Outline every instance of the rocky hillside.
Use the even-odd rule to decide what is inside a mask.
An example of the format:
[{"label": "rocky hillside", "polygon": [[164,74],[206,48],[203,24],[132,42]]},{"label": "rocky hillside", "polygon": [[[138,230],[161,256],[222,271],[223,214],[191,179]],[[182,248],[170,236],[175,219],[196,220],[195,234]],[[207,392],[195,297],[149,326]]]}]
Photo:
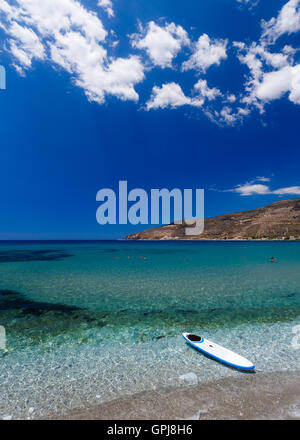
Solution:
[{"label": "rocky hillside", "polygon": [[170,224],[165,226],[153,228],[134,234],[129,235],[126,240],[174,240],[179,239],[190,240],[215,240],[266,239],[273,240],[277,239],[281,240],[286,239],[300,239],[300,199],[293,199],[281,200],[264,207],[249,211],[222,215],[217,217],[205,219],[205,223],[204,232],[198,236],[185,236],[185,225],[180,225]]}]

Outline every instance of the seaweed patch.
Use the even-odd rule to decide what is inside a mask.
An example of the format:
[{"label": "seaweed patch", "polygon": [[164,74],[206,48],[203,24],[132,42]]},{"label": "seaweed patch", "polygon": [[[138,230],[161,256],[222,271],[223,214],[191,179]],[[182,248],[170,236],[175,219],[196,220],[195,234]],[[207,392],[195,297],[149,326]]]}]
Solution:
[{"label": "seaweed patch", "polygon": [[105,319],[108,313],[94,312],[78,307],[61,304],[36,301],[26,298],[22,293],[15,291],[2,289],[0,292],[0,323],[5,326],[10,337],[15,340],[20,347],[24,348],[29,345],[50,341],[55,337],[58,344],[67,342],[71,336],[78,341],[82,335],[82,332],[94,328],[100,329],[106,325]]},{"label": "seaweed patch", "polygon": [[73,256],[66,252],[59,250],[49,250],[14,250],[0,251],[0,263],[20,262],[35,261],[51,261],[58,260],[66,258]]}]

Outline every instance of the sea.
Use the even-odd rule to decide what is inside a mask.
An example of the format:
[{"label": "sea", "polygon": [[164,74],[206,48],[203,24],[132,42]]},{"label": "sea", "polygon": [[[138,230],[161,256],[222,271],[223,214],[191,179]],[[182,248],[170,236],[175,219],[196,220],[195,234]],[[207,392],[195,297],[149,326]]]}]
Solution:
[{"label": "sea", "polygon": [[257,377],[261,374],[300,372],[300,242],[149,241],[115,241],[0,242],[0,419],[41,418],[57,414],[61,415],[85,408],[89,408],[140,393],[175,388],[193,387],[197,384],[213,383],[227,377],[242,378],[246,373],[228,367],[205,356],[189,347],[181,336],[182,332],[192,332],[207,338],[244,356],[255,364]]}]

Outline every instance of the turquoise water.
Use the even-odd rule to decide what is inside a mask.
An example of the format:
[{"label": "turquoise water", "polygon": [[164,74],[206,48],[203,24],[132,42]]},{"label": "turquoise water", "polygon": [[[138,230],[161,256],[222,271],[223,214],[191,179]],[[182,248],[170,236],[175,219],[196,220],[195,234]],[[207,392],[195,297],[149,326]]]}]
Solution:
[{"label": "turquoise water", "polygon": [[[27,417],[41,416],[56,411],[61,412],[96,404],[131,393],[186,383],[179,377],[192,371],[200,383],[224,376],[244,374],[227,368],[200,355],[187,347],[180,336],[183,331],[195,332],[235,350],[255,362],[259,371],[298,370],[300,351],[293,346],[293,328],[300,323],[300,242],[57,242],[46,243],[0,243],[0,324],[6,329],[6,351],[0,349],[0,416]],[[276,259],[273,264],[269,261],[272,256]]]}]

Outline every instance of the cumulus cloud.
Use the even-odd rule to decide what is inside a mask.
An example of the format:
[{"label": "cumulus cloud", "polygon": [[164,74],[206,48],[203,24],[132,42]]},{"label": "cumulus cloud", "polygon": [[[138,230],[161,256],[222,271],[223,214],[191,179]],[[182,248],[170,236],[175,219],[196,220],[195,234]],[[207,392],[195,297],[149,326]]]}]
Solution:
[{"label": "cumulus cloud", "polygon": [[266,182],[272,180],[264,177],[258,177],[253,181],[238,185],[234,188],[226,191],[227,192],[233,192],[237,193],[242,196],[263,195],[300,195],[300,186],[294,186],[284,187],[276,189],[271,189],[269,185],[257,183],[255,181],[264,181]]},{"label": "cumulus cloud", "polygon": [[236,102],[237,99],[235,95],[233,94],[228,94],[227,99],[226,97],[227,102],[232,103]]},{"label": "cumulus cloud", "polygon": [[263,31],[262,38],[267,40],[273,44],[278,38],[284,34],[291,34],[300,31],[300,0],[289,0],[282,8],[276,18],[274,17],[267,21],[263,21],[262,25],[263,27]]},{"label": "cumulus cloud", "polygon": [[[196,78],[194,86],[186,93],[182,90],[180,78],[174,82],[174,71],[165,71],[162,85],[152,84],[152,94],[143,109],[175,108],[186,106],[198,108],[216,124],[232,126],[242,121],[252,112],[258,110],[263,114],[267,103],[285,96],[295,104],[300,104],[300,64],[297,64],[297,49],[287,45],[278,50],[279,41],[275,51],[273,44],[282,35],[300,31],[300,0],[288,0],[279,12],[277,17],[262,22],[262,32],[260,40],[252,43],[234,42],[229,45],[228,40],[210,37],[206,34],[197,35],[197,39],[193,42],[184,28],[178,24],[159,21],[160,25],[151,20],[145,27],[140,24],[139,32],[129,36],[131,52],[123,57],[113,56],[120,37],[113,29],[107,31],[98,15],[90,9],[83,0],[0,0],[0,29],[4,31],[7,37],[2,46],[11,56],[14,67],[22,76],[33,67],[35,62],[46,62],[52,67],[62,69],[70,74],[73,84],[83,89],[89,100],[102,104],[109,94],[123,100],[139,101],[136,85],[145,80],[145,73],[155,66],[176,69],[175,58],[181,53],[189,53],[176,74],[186,76],[183,72],[193,70]],[[221,92],[217,87],[208,87],[209,77],[204,77],[211,66],[219,66],[223,60],[227,60],[228,54],[237,56],[240,62],[248,68],[242,91],[232,93],[229,89]],[[102,8],[111,18],[114,14],[112,0],[97,0],[94,5]],[[237,0],[238,3],[252,6],[256,1],[246,0]],[[133,48],[139,50],[132,54]]]},{"label": "cumulus cloud", "polygon": [[[20,26],[19,24],[14,21],[12,21],[8,29],[9,34],[12,37],[9,41],[8,45],[11,52],[15,58],[17,62],[25,68],[30,68],[32,64],[32,59],[43,60],[45,57],[45,51],[43,46],[40,41],[38,36],[32,29],[25,27]],[[20,72],[23,70],[21,68]]]},{"label": "cumulus cloud", "polygon": [[114,15],[113,7],[112,2],[111,0],[98,0],[98,6],[102,7],[107,13],[109,17],[113,17]]},{"label": "cumulus cloud", "polygon": [[107,32],[98,16],[93,12],[88,10],[76,0],[17,0],[12,7],[4,0],[0,0],[0,10],[3,14],[4,18],[1,25],[9,37],[9,44],[8,49],[14,58],[17,69],[21,72],[31,67],[32,59],[46,59],[51,63],[68,71],[72,76],[75,84],[83,88],[88,98],[101,104],[105,101],[105,95],[113,95],[123,100],[139,100],[134,85],[144,80],[144,67],[138,56],[130,56],[126,58],[110,58],[105,47]]},{"label": "cumulus cloud", "polygon": [[200,79],[194,86],[195,91],[197,91],[200,96],[204,98],[207,98],[209,101],[214,100],[219,96],[222,96],[222,94],[219,89],[215,88],[209,88],[206,80],[202,80]]},{"label": "cumulus cloud", "polygon": [[249,45],[239,42],[235,42],[234,45],[237,49],[238,53],[238,59],[249,68],[250,73],[245,84],[245,93],[241,100],[248,110],[257,107],[262,114],[265,110],[265,104],[277,99],[287,96],[289,100],[295,104],[300,104],[300,64],[295,63],[294,58],[297,50],[286,44],[280,51],[272,52],[271,47],[281,35],[294,33],[300,30],[300,0],[289,0],[282,8],[277,16],[268,21],[262,21],[262,35],[259,42],[254,42]]},{"label": "cumulus cloud", "polygon": [[300,186],[289,186],[291,187],[287,187],[276,189],[278,190],[273,191],[273,194],[282,195],[300,195]]},{"label": "cumulus cloud", "polygon": [[222,122],[229,125],[234,125],[238,117],[237,114],[234,114],[232,108],[228,106],[224,106],[221,110],[219,114],[220,117],[219,120],[222,124]]},{"label": "cumulus cloud", "polygon": [[[235,108],[229,105],[225,105],[219,109],[205,109],[205,113],[208,118],[213,122],[220,126],[234,126],[237,122],[242,122],[245,117],[249,115],[251,111],[249,108],[245,107],[236,106]],[[224,99],[223,102],[229,102],[230,104],[234,104],[236,100],[232,102],[225,97],[225,101]]]},{"label": "cumulus cloud", "polygon": [[157,86],[153,86],[152,94],[150,100],[146,103],[146,107],[148,110],[162,108],[160,109],[169,108],[176,108],[184,105],[188,105],[192,102],[190,98],[186,97],[180,86],[173,82],[172,83],[164,84],[161,88]]},{"label": "cumulus cloud", "polygon": [[300,104],[300,64],[293,67],[289,66],[284,67],[279,70],[263,74],[262,80],[255,88],[254,92],[257,97],[263,101],[269,101],[280,98],[283,94],[287,93],[290,101],[296,104]]},{"label": "cumulus cloud", "polygon": [[266,182],[270,182],[271,180],[271,178],[263,176],[257,176],[255,180],[257,181]]},{"label": "cumulus cloud", "polygon": [[[211,121],[220,125],[229,125],[233,126],[237,121],[248,115],[248,110],[240,108],[234,111],[230,106],[221,106],[220,110],[210,109],[209,105],[217,99],[220,98],[221,104],[223,99],[228,100],[228,97],[224,96],[220,90],[214,87],[212,88],[209,87],[206,80],[200,79],[194,85],[189,96],[185,94],[179,84],[175,83],[175,82],[164,84],[160,87],[156,86],[153,87],[151,96],[146,105],[147,110],[165,109],[168,108],[175,109],[179,107],[186,106],[197,108],[202,108],[203,112]],[[229,101],[230,99],[233,103],[236,99],[234,95],[229,95]]]},{"label": "cumulus cloud", "polygon": [[281,52],[271,52],[266,46],[256,43],[252,43],[249,47],[245,43],[235,42],[234,45],[238,51],[238,57],[241,63],[246,64],[250,71],[250,74],[246,82],[245,89],[245,94],[242,100],[248,106],[254,105],[263,112],[265,103],[281,97],[285,93],[289,92],[288,97],[294,104],[299,104],[299,65],[294,65],[294,56],[296,51],[290,46],[284,46]]},{"label": "cumulus cloud", "polygon": [[220,39],[211,39],[207,34],[203,34],[198,40],[194,46],[194,49],[193,53],[189,59],[183,63],[182,68],[183,71],[190,70],[197,70],[201,72],[205,72],[210,66],[214,65],[220,65],[221,61],[227,58],[226,48],[228,41]]},{"label": "cumulus cloud", "polygon": [[230,191],[238,193],[242,196],[258,195],[256,194],[262,195],[271,194],[269,186],[261,184],[246,184],[242,185],[239,185],[235,188],[231,190]]},{"label": "cumulus cloud", "polygon": [[173,59],[175,58],[183,46],[190,44],[187,32],[180,26],[173,23],[167,24],[163,27],[158,25],[152,21],[148,23],[145,32],[141,27],[141,33],[132,35],[132,46],[139,49],[144,49],[147,53],[154,65],[159,66],[162,68],[171,67]]},{"label": "cumulus cloud", "polygon": [[174,109],[186,105],[194,107],[202,107],[205,101],[206,100],[211,101],[222,95],[219,89],[208,87],[206,80],[200,80],[193,86],[193,96],[191,97],[186,96],[179,85],[174,82],[162,85],[162,87],[154,86],[152,90],[152,95],[146,105],[147,110],[162,108],[160,109],[169,108]]},{"label": "cumulus cloud", "polygon": [[246,64],[250,70],[253,78],[259,80],[262,75],[264,71],[264,66],[268,66],[274,68],[281,68],[285,66],[289,65],[293,62],[293,58],[295,51],[292,47],[287,45],[283,48],[281,52],[270,52],[267,47],[258,43],[254,42],[248,46],[244,43],[238,42],[234,42],[234,46],[238,49],[238,57],[241,63]]},{"label": "cumulus cloud", "polygon": [[233,191],[238,193],[242,196],[261,195],[300,195],[300,186],[295,186],[280,188],[275,190],[271,190],[269,186],[261,184],[254,184],[250,185],[244,184],[246,185],[240,185],[236,187]]},{"label": "cumulus cloud", "polygon": [[262,21],[262,34],[259,42],[253,42],[249,44],[242,42],[233,42],[233,46],[237,51],[237,55],[240,62],[249,68],[249,73],[246,78],[244,86],[244,90],[237,99],[228,96],[227,101],[230,105],[225,105],[221,111],[210,112],[209,115],[211,119],[218,123],[226,123],[231,125],[249,115],[253,110],[258,109],[262,114],[265,110],[265,105],[274,100],[286,96],[289,100],[295,104],[300,104],[300,64],[295,63],[295,55],[298,50],[288,45],[283,46],[280,50],[273,51],[272,45],[281,35],[296,32],[300,30],[300,0],[289,0],[282,8],[279,12],[278,16],[268,21]]}]

